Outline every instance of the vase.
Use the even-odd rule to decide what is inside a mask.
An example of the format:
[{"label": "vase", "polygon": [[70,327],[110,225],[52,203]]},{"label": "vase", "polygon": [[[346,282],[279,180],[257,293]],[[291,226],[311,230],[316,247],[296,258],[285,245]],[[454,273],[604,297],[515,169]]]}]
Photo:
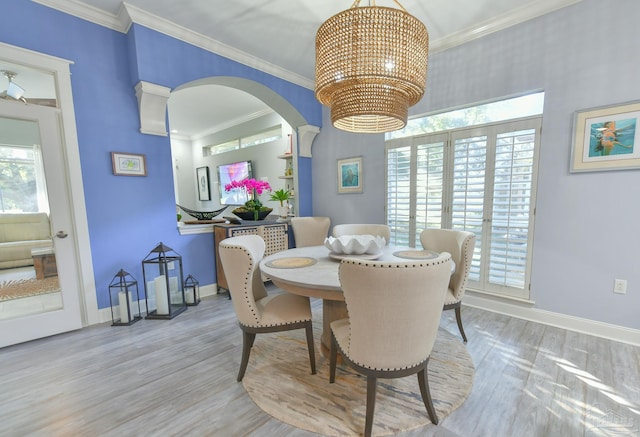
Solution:
[{"label": "vase", "polygon": [[[256,221],[256,217],[255,216],[254,211],[242,211],[234,210],[231,212],[243,220]],[[271,208],[262,208],[258,213],[257,221],[263,220],[274,210]]]}]

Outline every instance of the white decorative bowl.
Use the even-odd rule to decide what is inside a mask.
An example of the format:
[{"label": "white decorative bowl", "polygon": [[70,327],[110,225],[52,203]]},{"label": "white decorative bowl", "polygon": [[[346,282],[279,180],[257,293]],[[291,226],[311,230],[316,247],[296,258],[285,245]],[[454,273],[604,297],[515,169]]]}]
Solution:
[{"label": "white decorative bowl", "polygon": [[331,237],[326,238],[324,242],[326,247],[336,254],[348,254],[352,255],[375,254],[380,253],[386,243],[386,241],[383,237],[370,235],[344,235],[337,238]]}]

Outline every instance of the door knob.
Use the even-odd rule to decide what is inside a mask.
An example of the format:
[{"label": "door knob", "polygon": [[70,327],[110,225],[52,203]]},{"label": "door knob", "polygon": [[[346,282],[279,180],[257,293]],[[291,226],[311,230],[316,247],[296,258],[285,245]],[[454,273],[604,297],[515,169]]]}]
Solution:
[{"label": "door knob", "polygon": [[65,238],[69,235],[65,232],[63,231],[59,231],[56,233],[56,237],[60,238],[63,239],[61,238]]}]

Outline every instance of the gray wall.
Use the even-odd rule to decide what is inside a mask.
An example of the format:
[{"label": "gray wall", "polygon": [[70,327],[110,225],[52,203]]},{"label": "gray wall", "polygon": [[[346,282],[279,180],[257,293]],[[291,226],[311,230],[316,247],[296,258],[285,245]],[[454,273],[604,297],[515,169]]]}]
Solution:
[{"label": "gray wall", "polygon": [[[411,114],[421,114],[493,100],[536,90],[544,90],[545,98],[539,172],[536,222],[533,250],[531,298],[536,308],[640,330],[640,272],[637,252],[640,209],[640,171],[636,170],[570,174],[569,169],[573,115],[578,110],[639,100],[640,45],[637,32],[640,3],[636,0],[605,1],[585,0],[574,5],[441,53],[430,55],[427,91],[422,101],[411,110]],[[348,222],[384,222],[384,139],[382,135],[356,135],[337,131],[332,127],[325,107],[323,115],[323,128],[313,145],[313,181],[314,215],[330,215],[333,224]],[[336,160],[345,157],[363,155],[364,177],[364,194],[337,195]],[[628,291],[625,296],[612,293],[614,278],[628,279]],[[615,19],[603,21],[603,12],[613,12]]]}]

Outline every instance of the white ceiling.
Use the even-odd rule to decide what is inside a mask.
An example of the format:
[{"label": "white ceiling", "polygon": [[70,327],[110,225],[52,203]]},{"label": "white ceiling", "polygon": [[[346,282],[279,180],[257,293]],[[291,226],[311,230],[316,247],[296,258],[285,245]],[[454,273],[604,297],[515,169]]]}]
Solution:
[{"label": "white ceiling", "polygon": [[[223,55],[313,89],[315,63],[315,35],[318,28],[327,18],[351,6],[352,0],[126,0],[32,0],[34,1],[124,32],[132,21],[213,50]],[[581,0],[401,0],[401,5],[425,24],[429,32],[431,54],[575,3]],[[261,113],[267,108],[252,96],[240,97],[221,86],[207,85],[196,90],[185,89],[171,94],[170,111],[171,128],[189,136],[199,135],[215,126],[225,126],[249,114]],[[362,0],[360,6],[372,5],[398,7],[395,0]],[[225,102],[225,105],[211,105],[206,102]],[[17,77],[16,82],[27,88]]]}]

